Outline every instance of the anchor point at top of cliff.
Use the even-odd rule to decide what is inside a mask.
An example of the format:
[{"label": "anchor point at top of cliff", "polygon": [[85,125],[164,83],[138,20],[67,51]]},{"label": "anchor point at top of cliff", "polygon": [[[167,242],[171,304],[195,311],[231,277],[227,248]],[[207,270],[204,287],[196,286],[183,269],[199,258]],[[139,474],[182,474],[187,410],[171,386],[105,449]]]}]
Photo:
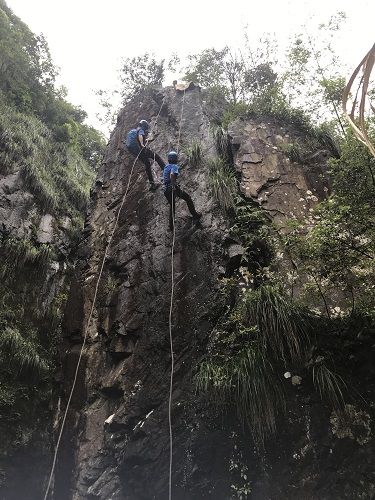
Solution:
[{"label": "anchor point at top of cliff", "polygon": [[181,91],[193,89],[197,87],[197,86],[194,82],[182,83],[177,83],[177,80],[174,80],[173,83],[175,89]]}]

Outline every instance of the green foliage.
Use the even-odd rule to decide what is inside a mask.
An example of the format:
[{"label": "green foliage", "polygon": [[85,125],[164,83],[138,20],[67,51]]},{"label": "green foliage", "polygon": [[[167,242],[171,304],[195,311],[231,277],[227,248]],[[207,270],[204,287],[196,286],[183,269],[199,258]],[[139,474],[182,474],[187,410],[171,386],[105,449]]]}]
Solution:
[{"label": "green foliage", "polygon": [[297,140],[294,142],[290,143],[283,146],[283,153],[288,156],[291,160],[293,162],[303,163],[303,156],[301,146]]},{"label": "green foliage", "polygon": [[344,406],[344,399],[342,390],[346,385],[344,381],[340,376],[329,369],[323,361],[312,367],[312,376],[313,382],[323,401],[327,399],[336,410],[343,410]]},{"label": "green foliage", "polygon": [[164,77],[164,60],[158,61],[156,60],[154,55],[146,53],[145,54],[131,58],[125,58],[122,62],[122,66],[119,71],[119,76],[121,87],[120,92],[123,104],[124,104],[151,87],[155,85],[161,85]]},{"label": "green foliage", "polygon": [[[75,106],[65,100],[67,93],[66,88],[55,89],[55,82],[58,72],[52,61],[47,42],[42,35],[36,36],[29,29],[12,11],[3,1],[0,5],[0,51],[1,55],[0,64],[1,77],[0,86],[0,102],[14,107],[21,115],[37,116],[53,132],[55,140],[74,148],[80,154],[93,166],[97,166],[97,161],[91,162],[91,155],[103,154],[105,144],[104,137],[98,132],[90,131],[90,135],[94,141],[86,142],[87,126],[82,123],[88,114],[79,107]],[[88,152],[88,146],[94,148]]]},{"label": "green foliage", "polygon": [[193,167],[197,167],[202,163],[203,159],[203,150],[201,142],[194,139],[190,146],[183,147],[182,150],[185,155],[186,155],[188,163]]},{"label": "green foliage", "polygon": [[236,103],[244,97],[244,67],[242,54],[227,46],[218,51],[213,48],[204,50],[202,53],[188,56],[189,63],[184,78],[185,81],[193,81],[205,88],[212,88],[221,89],[227,99],[231,102]]},{"label": "green foliage", "polygon": [[276,421],[278,412],[285,410],[286,398],[281,380],[275,369],[280,363],[301,362],[308,347],[313,321],[305,308],[284,298],[278,289],[266,285],[257,290],[243,292],[233,307],[228,307],[225,317],[213,335],[207,358],[200,365],[196,380],[198,393],[207,394],[216,406],[224,410],[227,404],[234,404],[241,422],[249,425],[256,444],[262,444],[266,438],[276,432]]},{"label": "green foliage", "polygon": [[231,145],[229,137],[224,127],[225,126],[214,126],[212,130],[215,142],[216,150],[219,156],[225,163],[229,164],[233,164],[233,159]]},{"label": "green foliage", "polygon": [[224,108],[225,110],[223,114],[221,122],[222,122],[222,129],[227,130],[230,122],[234,121],[237,118],[247,115],[252,109],[251,105],[247,104],[244,102],[239,102],[235,104],[230,103]]},{"label": "green foliage", "polygon": [[97,170],[100,165],[103,158],[106,142],[104,137],[102,133],[92,127],[83,124],[79,129],[77,141],[77,151],[90,166],[92,169]]},{"label": "green foliage", "polygon": [[236,50],[226,45],[223,49],[217,50],[213,48],[207,49],[198,54],[188,56],[188,64],[184,78],[185,81],[193,81],[197,83],[205,89],[215,89],[215,91],[221,93],[225,100],[234,105],[248,102],[250,95],[258,95],[265,89],[270,87],[275,83],[277,76],[274,72],[270,61],[260,63],[254,67],[254,57],[251,51]]},{"label": "green foliage", "polygon": [[254,97],[258,97],[263,94],[270,89],[276,85],[278,75],[274,71],[272,67],[270,61],[266,62],[259,63],[256,67],[249,69],[246,73],[245,78],[245,82],[247,89],[251,92]]},{"label": "green foliage", "polygon": [[16,105],[21,112],[42,114],[54,92],[54,82],[58,73],[52,62],[47,43],[42,34],[36,37],[18,17],[14,15],[4,2],[0,6],[0,43],[1,61],[0,65],[1,75],[0,89],[6,94],[8,101]]},{"label": "green foliage", "polygon": [[346,79],[343,77],[337,77],[337,76],[330,79],[324,78],[319,82],[323,89],[323,97],[326,104],[334,103],[338,106],[341,106],[343,92],[345,88],[346,84]]},{"label": "green foliage", "polygon": [[[23,198],[24,218],[30,222],[19,229],[20,237],[10,231],[13,224],[3,224],[0,233],[0,401],[2,445],[1,454],[11,460],[13,451],[21,452],[31,443],[42,424],[44,433],[49,432],[52,377],[58,358],[58,347],[61,340],[61,322],[68,285],[69,258],[73,255],[73,246],[81,237],[84,218],[88,204],[90,188],[105,147],[104,136],[83,123],[88,115],[79,107],[74,106],[66,101],[67,92],[65,88],[55,89],[56,69],[52,62],[44,36],[36,36],[13,14],[4,1],[0,1],[0,176],[9,176],[2,189],[12,197],[15,189]],[[51,221],[54,238],[60,233],[59,245],[41,243],[38,234],[46,221]],[[41,219],[46,212],[53,217]]]},{"label": "green foliage", "polygon": [[118,284],[114,281],[110,279],[106,284],[105,287],[108,293],[114,292],[118,288]]},{"label": "green foliage", "polygon": [[334,123],[330,122],[325,122],[313,128],[313,133],[319,145],[329,152],[332,157],[337,159],[340,158],[341,152],[341,146],[343,142],[342,138],[338,134]]},{"label": "green foliage", "polygon": [[238,189],[238,182],[234,171],[220,158],[213,159],[211,158],[206,161],[205,166],[208,176],[208,183],[213,196],[216,200],[221,208],[227,211],[233,211],[235,206],[235,199]]},{"label": "green foliage", "polygon": [[312,55],[311,50],[307,47],[303,38],[300,34],[296,34],[290,45],[286,52],[286,59],[288,63],[286,70],[282,73],[281,81],[287,100],[289,104],[300,99],[304,92],[309,76],[309,65],[311,62]]},{"label": "green foliage", "polygon": [[[277,120],[282,119],[288,123],[303,124],[307,119],[311,123],[320,124],[333,118],[339,133],[343,132],[342,117],[338,111],[345,79],[339,71],[343,71],[337,56],[332,51],[331,37],[339,30],[346,17],[342,12],[330,18],[328,24],[319,26],[319,34],[313,38],[311,33],[316,32],[316,27],[301,26],[301,32],[295,34],[284,55],[278,53],[277,41],[263,34],[256,42],[250,43],[250,34],[245,28],[244,35],[245,41],[239,50],[226,46],[222,49],[206,49],[199,54],[190,55],[184,78],[187,81],[194,80],[204,89],[204,95],[209,108],[217,108],[220,102],[221,109],[225,116],[218,117],[218,113],[213,113],[216,122],[222,124],[225,129],[233,116],[239,116],[237,104],[241,105],[240,115],[246,111],[256,114],[274,116]],[[236,107],[227,110],[227,105]]]},{"label": "green foliage", "polygon": [[276,414],[285,404],[281,384],[277,382],[272,364],[266,358],[256,345],[249,344],[237,353],[220,362],[205,361],[201,364],[199,373],[197,377],[197,390],[201,393],[207,393],[215,405],[235,404],[238,415],[242,422],[249,425],[254,438],[257,443],[263,442],[266,436],[274,434],[276,430]]},{"label": "green foliage", "polygon": [[[242,451],[237,444],[234,444],[234,449],[231,454],[229,466],[229,471],[232,475],[237,476],[235,484],[231,484],[231,489],[235,492],[236,498],[240,500],[246,500],[251,492],[251,483],[248,478],[248,466],[245,464]],[[232,433],[231,438],[237,438],[237,434]]]},{"label": "green foliage", "polygon": [[95,175],[94,172],[80,154],[62,145],[58,145],[54,140],[51,131],[38,119],[32,116],[22,115],[0,100],[0,172],[5,174],[16,168],[20,168],[26,182],[26,186],[35,196],[35,201],[44,212],[69,214],[73,216],[77,211],[82,212],[87,208],[90,187]]},{"label": "green foliage", "polygon": [[244,253],[241,261],[241,265],[246,267],[256,279],[261,278],[262,270],[270,265],[274,253],[272,241],[273,237],[272,232],[272,228],[264,210],[257,206],[238,197],[236,204],[234,222],[231,228],[231,233],[240,240],[244,249]]},{"label": "green foliage", "polygon": [[[335,290],[350,296],[351,315],[355,310],[356,304],[373,296],[372,287],[374,276],[375,234],[374,230],[375,196],[375,160],[366,148],[349,133],[346,141],[342,146],[341,158],[332,160],[330,174],[333,184],[333,195],[326,201],[321,203],[312,215],[311,221],[307,221],[288,235],[288,246],[295,261],[299,267],[299,272],[306,275],[310,284],[308,291],[310,294],[313,286],[317,288],[329,317],[332,313],[327,305],[327,297]],[[312,226],[308,233],[302,228],[307,226]],[[374,136],[373,129],[369,129],[370,136]]]},{"label": "green foliage", "polygon": [[12,237],[7,238],[3,236],[2,241],[2,247],[5,257],[3,264],[0,268],[0,274],[3,278],[13,274],[17,270],[27,265],[33,265],[37,268],[45,269],[55,255],[51,245],[42,243],[37,245],[33,244],[32,240],[25,238],[19,239]]},{"label": "green foliage", "polygon": [[304,357],[305,351],[308,345],[308,334],[312,329],[311,314],[302,306],[297,303],[288,300],[276,289],[268,285],[264,285],[254,292],[246,294],[241,304],[241,314],[242,320],[246,323],[258,325],[258,342],[263,345],[264,351],[272,351],[274,358],[280,357],[285,361],[290,359],[294,362],[298,362]]},{"label": "green foliage", "polygon": [[24,338],[17,329],[7,328],[0,332],[0,346],[2,365],[8,367],[16,377],[37,380],[48,371],[49,364],[40,352],[40,348],[35,340],[36,334],[32,333],[29,338]]}]

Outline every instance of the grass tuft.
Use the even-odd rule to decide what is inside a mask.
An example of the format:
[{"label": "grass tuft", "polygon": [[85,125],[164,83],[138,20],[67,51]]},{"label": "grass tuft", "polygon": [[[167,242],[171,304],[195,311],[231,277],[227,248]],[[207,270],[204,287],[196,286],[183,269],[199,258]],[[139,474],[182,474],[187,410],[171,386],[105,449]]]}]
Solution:
[{"label": "grass tuft", "polygon": [[17,377],[28,378],[35,380],[40,379],[41,376],[47,372],[49,367],[48,363],[41,355],[38,351],[37,343],[30,339],[24,338],[17,329],[8,327],[0,333],[0,344],[1,356],[5,361],[11,370]]},{"label": "grass tuft", "polygon": [[201,364],[196,380],[198,392],[208,394],[215,406],[223,410],[227,404],[235,404],[238,417],[243,425],[249,425],[254,439],[257,444],[263,443],[266,438],[276,432],[276,418],[279,411],[285,411],[285,397],[281,383],[277,379],[272,364],[258,347],[256,343],[250,343],[234,355],[224,360],[220,364],[210,361],[206,361]]},{"label": "grass tuft", "polygon": [[17,270],[28,264],[34,265],[39,269],[46,269],[48,265],[55,256],[55,253],[51,245],[46,243],[35,245],[33,243],[30,239],[25,238],[17,239],[19,238],[10,237],[2,241],[2,251],[4,252],[5,258],[0,268],[0,273],[3,278],[11,276]]},{"label": "grass tuft", "polygon": [[216,148],[218,155],[222,158],[225,163],[229,164],[233,164],[232,150],[230,141],[227,132],[221,127],[218,126],[213,128],[213,134]]},{"label": "grass tuft", "polygon": [[0,173],[5,175],[11,172],[20,171],[25,181],[25,186],[35,197],[35,202],[44,213],[50,213],[54,215],[64,214],[72,217],[85,211],[88,205],[89,197],[89,189],[95,177],[95,173],[90,166],[74,148],[56,142],[50,130],[39,120],[35,117],[21,114],[0,99]]},{"label": "grass tuft", "polygon": [[309,346],[309,337],[313,321],[304,308],[300,305],[284,298],[279,290],[270,286],[261,286],[255,291],[247,290],[237,299],[237,303],[226,309],[226,316],[215,332],[206,359],[200,364],[196,378],[196,386],[198,393],[207,395],[218,410],[225,411],[229,404],[235,405],[238,417],[244,425],[248,423],[256,445],[262,445],[267,437],[275,434],[277,414],[286,410],[286,398],[282,381],[276,370],[281,364],[302,362]]},{"label": "grass tuft", "polygon": [[340,411],[344,409],[344,399],[342,390],[346,385],[342,377],[330,370],[324,362],[312,367],[312,377],[314,385],[323,400],[328,400],[336,410]]},{"label": "grass tuft", "polygon": [[271,351],[273,356],[277,359],[290,360],[293,362],[300,362],[304,355],[308,346],[309,333],[312,328],[312,322],[311,315],[303,308],[294,302],[288,300],[276,289],[268,285],[264,285],[259,287],[256,291],[251,291],[246,294],[241,305],[243,321],[246,323],[258,325],[258,338],[259,342],[263,347],[264,352]]},{"label": "grass tuft", "polygon": [[203,150],[201,142],[196,140],[193,140],[190,146],[186,147],[183,148],[183,152],[186,156],[189,164],[194,167],[198,166],[202,163],[203,159]]},{"label": "grass tuft", "polygon": [[220,207],[226,211],[233,211],[235,208],[235,202],[238,189],[238,181],[234,171],[220,158],[213,159],[209,159],[205,165],[208,176],[208,183],[213,196],[218,203]]}]

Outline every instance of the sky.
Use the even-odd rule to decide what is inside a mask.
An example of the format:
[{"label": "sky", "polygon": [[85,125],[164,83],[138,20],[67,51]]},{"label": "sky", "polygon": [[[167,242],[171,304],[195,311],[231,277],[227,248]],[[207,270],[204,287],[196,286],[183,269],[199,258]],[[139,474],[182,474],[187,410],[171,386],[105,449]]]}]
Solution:
[{"label": "sky", "polygon": [[[239,0],[222,3],[212,0],[190,0],[186,2],[167,0],[144,0],[138,3],[121,0],[65,0],[61,2],[50,0],[6,0],[7,5],[36,35],[43,34],[47,41],[54,64],[61,69],[58,84],[68,88],[68,99],[72,104],[81,106],[89,114],[86,123],[107,133],[95,117],[100,108],[94,91],[99,89],[108,90],[114,88],[118,79],[117,73],[123,58],[131,58],[146,53],[153,53],[158,60],[163,59],[168,60],[174,52],[183,60],[188,54],[196,54],[207,48],[221,49],[226,45],[235,46],[243,41],[244,26],[247,25],[251,40],[255,40],[264,33],[273,33],[279,41],[285,40],[307,22],[315,26],[321,22],[327,23],[331,15],[343,10],[347,16],[345,26],[336,42],[338,53],[353,71],[375,42],[373,23],[375,16],[375,0],[369,0]],[[164,85],[170,85],[175,78],[180,81],[180,75],[176,74]]]}]

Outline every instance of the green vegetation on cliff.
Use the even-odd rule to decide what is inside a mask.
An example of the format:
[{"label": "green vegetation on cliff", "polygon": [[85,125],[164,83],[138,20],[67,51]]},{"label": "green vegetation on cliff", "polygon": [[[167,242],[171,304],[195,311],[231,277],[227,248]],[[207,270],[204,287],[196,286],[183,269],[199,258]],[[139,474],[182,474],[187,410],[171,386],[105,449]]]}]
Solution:
[{"label": "green vegetation on cliff", "polygon": [[[0,226],[0,433],[6,437],[0,446],[0,489],[10,481],[9,473],[2,474],[2,468],[9,468],[9,460],[15,465],[26,451],[36,458],[33,467],[40,466],[40,457],[49,453],[48,446],[35,447],[36,441],[41,438],[48,444],[46,433],[51,433],[50,403],[55,374],[61,320],[69,283],[70,267],[74,261],[76,245],[81,236],[89,201],[89,192],[105,148],[105,137],[98,131],[84,123],[87,116],[84,110],[66,101],[66,88],[56,88],[55,83],[58,72],[52,61],[46,40],[41,35],[37,36],[13,13],[4,0],[0,1],[0,177],[3,181],[0,206],[4,218]],[[37,489],[41,495],[40,472]]]}]

